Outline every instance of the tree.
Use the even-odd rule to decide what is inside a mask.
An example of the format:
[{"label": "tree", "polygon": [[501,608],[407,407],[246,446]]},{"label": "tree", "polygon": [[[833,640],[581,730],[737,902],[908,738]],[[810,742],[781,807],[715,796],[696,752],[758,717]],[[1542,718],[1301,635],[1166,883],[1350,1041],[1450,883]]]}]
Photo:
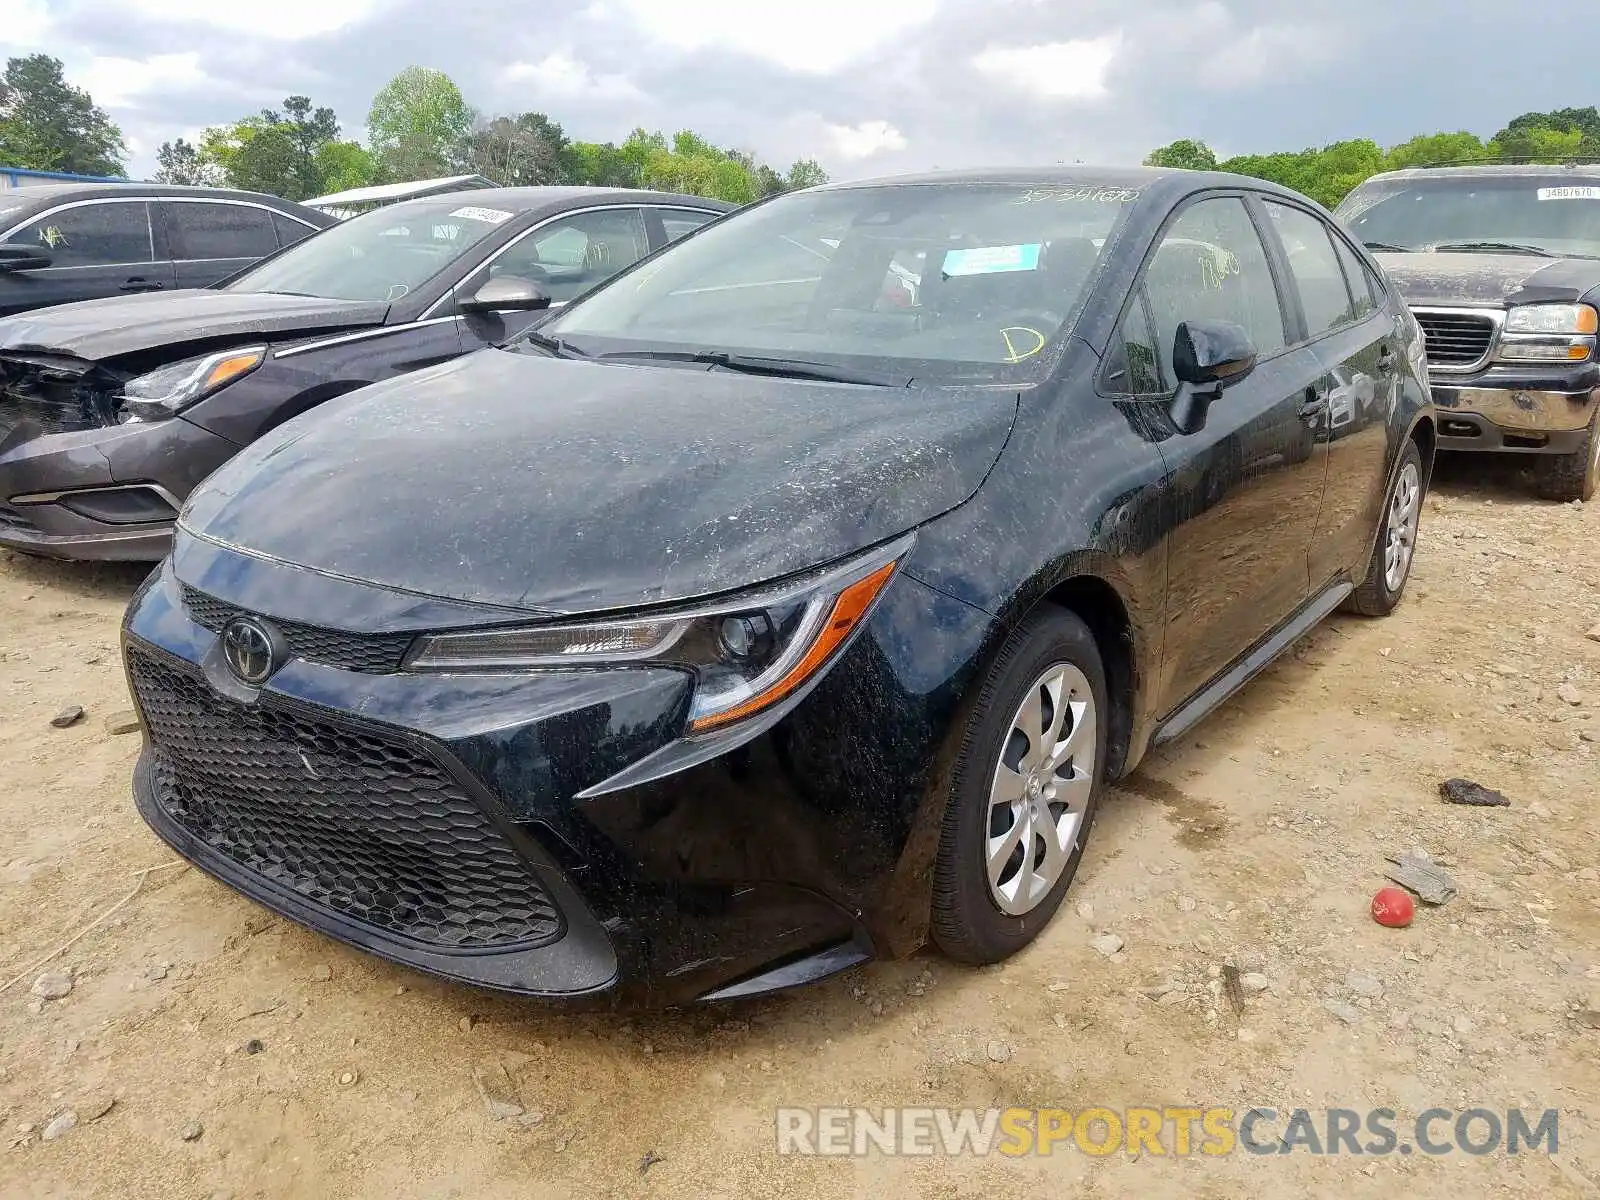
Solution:
[{"label": "tree", "polygon": [[1600,155],[1600,111],[1592,106],[1584,108],[1567,108],[1546,113],[1528,112],[1515,117],[1493,139],[1501,155],[1557,162],[1579,155],[1590,156]]},{"label": "tree", "polygon": [[1356,185],[1386,167],[1384,151],[1371,139],[1355,139],[1331,144],[1320,149],[1311,148],[1295,153],[1242,156],[1227,160],[1218,165],[1221,170],[1271,180],[1309,196],[1332,209]]},{"label": "tree", "polygon": [[803,159],[792,163],[785,182],[788,189],[795,190],[824,184],[829,181],[828,175],[815,159]]},{"label": "tree", "polygon": [[459,160],[475,116],[456,85],[445,73],[418,66],[407,66],[375,95],[367,119],[370,148],[383,174],[399,182],[446,175]]},{"label": "tree", "polygon": [[335,112],[327,107],[314,108],[309,98],[297,95],[286,98],[283,111],[265,109],[230,125],[208,128],[202,138],[200,157],[214,167],[231,187],[268,193],[302,201],[328,192],[322,158],[325,148],[336,143],[340,128]]},{"label": "tree", "polygon": [[89,94],[65,81],[62,61],[44,54],[9,58],[0,81],[0,160],[9,165],[38,170],[122,177],[125,148],[120,130],[104,110],[94,104]]},{"label": "tree", "polygon": [[1217,158],[1209,146],[1203,141],[1192,139],[1181,139],[1152,151],[1144,160],[1145,166],[1192,170],[1214,170],[1217,166]]},{"label": "tree", "polygon": [[174,141],[163,143],[157,153],[159,169],[154,178],[156,182],[181,185],[213,185],[219,182],[220,173],[214,165],[206,159],[199,148],[180,137]]},{"label": "tree", "polygon": [[377,180],[378,167],[372,155],[358,143],[351,141],[330,141],[319,147],[315,157],[321,190],[316,194],[325,195],[369,185]]},{"label": "tree", "polygon": [[465,170],[483,175],[505,186],[536,186],[570,182],[567,154],[568,141],[561,127],[541,112],[525,112],[514,117],[500,116],[478,124],[466,138],[460,166]]},{"label": "tree", "polygon": [[1385,169],[1395,170],[1432,164],[1472,162],[1490,156],[1494,151],[1475,134],[1465,131],[1416,136],[1390,149],[1386,155]]},{"label": "tree", "polygon": [[569,142],[563,153],[563,175],[572,183],[590,186],[639,187],[639,170],[614,143]]}]

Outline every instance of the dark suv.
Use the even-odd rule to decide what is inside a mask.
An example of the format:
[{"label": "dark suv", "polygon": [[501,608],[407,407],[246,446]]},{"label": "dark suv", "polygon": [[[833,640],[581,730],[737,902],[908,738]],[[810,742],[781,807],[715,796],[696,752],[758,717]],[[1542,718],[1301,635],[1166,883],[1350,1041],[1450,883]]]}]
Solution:
[{"label": "dark suv", "polygon": [[0,316],[48,306],[131,293],[205,287],[336,221],[329,215],[273,196],[234,190],[136,184],[65,184],[31,187],[0,195]]},{"label": "dark suv", "polygon": [[1596,359],[1596,336],[1600,323],[1600,167],[1487,164],[1397,171],[1374,176],[1352,192],[1335,212],[1372,251],[1402,292],[1425,333],[1430,381],[1439,413],[1439,449],[1513,452],[1540,456],[1536,476],[1540,493],[1554,500],[1590,500],[1600,485],[1600,365]]}]

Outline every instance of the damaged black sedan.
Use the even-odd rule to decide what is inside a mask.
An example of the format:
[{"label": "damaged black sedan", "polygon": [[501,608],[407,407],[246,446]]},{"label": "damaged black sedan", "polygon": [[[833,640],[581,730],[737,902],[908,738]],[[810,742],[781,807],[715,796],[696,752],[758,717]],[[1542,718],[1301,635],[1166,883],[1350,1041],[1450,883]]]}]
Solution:
[{"label": "damaged black sedan", "polygon": [[342,397],[266,436],[195,491],[179,523],[173,554],[133,600],[124,625],[125,662],[148,736],[134,781],[139,811],[180,854],[267,907],[401,964],[502,992],[589,1004],[678,1004],[772,991],[932,942],[957,960],[990,963],[1021,950],[1047,925],[1078,868],[1103,786],[1188,729],[1334,608],[1385,615],[1406,587],[1434,441],[1419,331],[1366,255],[1311,202],[1263,182],[1216,174],[1075,171],[949,175],[828,187],[779,197],[727,218],[635,268],[512,343]]},{"label": "damaged black sedan", "polygon": [[0,546],[51,557],[156,561],[167,551],[176,512],[194,485],[255,438],[339,394],[497,343],[665,244],[730,209],[731,204],[697,197],[601,188],[515,188],[450,194],[395,205],[352,219],[286,249],[215,287],[147,292],[38,309],[0,322]]}]

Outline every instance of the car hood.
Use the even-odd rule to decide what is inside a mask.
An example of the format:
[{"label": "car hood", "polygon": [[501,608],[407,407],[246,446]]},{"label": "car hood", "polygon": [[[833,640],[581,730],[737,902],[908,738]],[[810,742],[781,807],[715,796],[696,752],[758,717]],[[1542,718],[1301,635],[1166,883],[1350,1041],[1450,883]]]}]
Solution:
[{"label": "car hood", "polygon": [[167,293],[145,293],[79,302],[33,310],[0,321],[0,353],[9,351],[66,355],[91,361],[102,361],[130,353],[204,339],[309,333],[382,324],[389,304],[273,294],[190,289]]},{"label": "car hood", "polygon": [[1383,253],[1375,255],[1409,304],[1421,305],[1498,307],[1517,303],[1577,301],[1600,283],[1600,261],[1585,259],[1561,259],[1506,253],[1433,252]]},{"label": "car hood", "polygon": [[488,350],[349,394],[299,418],[253,444],[192,494],[182,527],[215,542],[297,566],[437,597],[558,613],[593,612],[714,595],[802,571],[902,533],[968,500],[994,464],[1017,416],[1015,390],[841,385],[674,367],[590,363]]}]

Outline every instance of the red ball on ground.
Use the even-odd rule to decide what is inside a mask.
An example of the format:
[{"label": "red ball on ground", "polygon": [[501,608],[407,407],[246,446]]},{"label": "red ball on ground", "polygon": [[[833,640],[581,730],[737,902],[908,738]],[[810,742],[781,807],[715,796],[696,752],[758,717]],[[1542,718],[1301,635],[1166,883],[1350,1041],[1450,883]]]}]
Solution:
[{"label": "red ball on ground", "polygon": [[1371,904],[1371,915],[1376,922],[1387,927],[1400,928],[1406,927],[1412,922],[1415,911],[1414,901],[1408,892],[1398,887],[1386,887],[1376,892]]}]

